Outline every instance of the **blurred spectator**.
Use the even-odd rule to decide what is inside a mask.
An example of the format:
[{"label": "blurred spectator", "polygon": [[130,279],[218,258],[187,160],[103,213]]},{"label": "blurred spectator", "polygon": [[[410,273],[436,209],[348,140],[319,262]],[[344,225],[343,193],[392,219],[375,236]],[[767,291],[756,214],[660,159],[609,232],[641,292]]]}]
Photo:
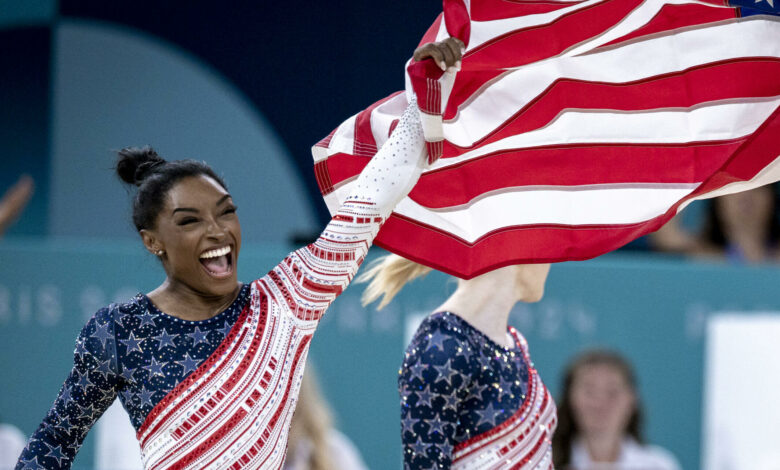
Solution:
[{"label": "blurred spectator", "polygon": [[730,260],[753,263],[762,261],[777,260],[777,245],[779,228],[777,199],[774,186],[763,186],[750,191],[728,195],[713,200],[707,223],[705,234],[705,241],[723,250]]},{"label": "blurred spectator", "polygon": [[34,189],[33,179],[27,175],[22,175],[14,185],[6,191],[0,200],[0,236],[2,236],[5,232],[15,221],[24,209],[32,196]]},{"label": "blurred spectator", "polygon": [[603,350],[591,350],[576,356],[568,367],[563,381],[562,394],[558,404],[559,423],[553,438],[553,456],[555,467],[560,470],[679,470],[679,465],[672,454],[659,447],[645,444],[642,435],[642,412],[633,371],[629,363],[617,353]]},{"label": "blurred spectator", "polygon": [[19,429],[12,425],[4,423],[0,423],[0,470],[8,470],[13,469],[16,465],[18,457],[21,453],[27,441],[26,437]]},{"label": "blurred spectator", "polygon": [[[32,178],[24,174],[12,187],[7,190],[0,200],[0,237],[10,227],[24,209],[32,194],[34,187]],[[17,459],[24,448],[27,439],[21,431],[11,424],[0,423],[0,470],[11,469],[15,467]]]},{"label": "blurred spectator", "polygon": [[748,191],[719,197],[711,200],[700,233],[695,233],[685,230],[677,216],[651,236],[651,244],[659,250],[708,257],[725,257],[731,261],[743,263],[754,263],[780,260],[778,242],[780,236],[780,208],[775,185],[767,185]]},{"label": "blurred spectator", "polygon": [[298,402],[291,424],[287,459],[284,465],[284,470],[365,470],[366,468],[358,451],[348,438],[333,427],[332,421],[332,414],[319,389],[311,364],[308,364],[303,377]]}]

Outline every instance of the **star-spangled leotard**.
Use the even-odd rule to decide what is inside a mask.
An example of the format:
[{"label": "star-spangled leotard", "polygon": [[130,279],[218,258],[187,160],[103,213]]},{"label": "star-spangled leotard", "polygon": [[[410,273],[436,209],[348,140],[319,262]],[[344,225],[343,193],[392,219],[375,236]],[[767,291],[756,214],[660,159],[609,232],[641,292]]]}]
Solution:
[{"label": "star-spangled leotard", "polygon": [[84,326],[76,342],[74,366],[64,384],[57,399],[30,441],[21,458],[22,467],[40,468],[33,463],[46,468],[65,468],[72,460],[91,426],[112,403],[118,395],[134,427],[138,429],[152,408],[186,376],[194,370],[212,353],[225,337],[248,301],[249,284],[242,287],[236,300],[224,311],[209,319],[201,321],[187,321],[161,313],[145,295],[140,294],[128,302],[101,308]]},{"label": "star-spangled leotard", "polygon": [[[531,387],[536,383],[540,383],[532,366],[528,361],[526,346],[517,332],[510,328],[510,334],[518,343],[512,349],[500,346],[459,316],[449,312],[437,312],[426,318],[420,325],[407,349],[399,375],[399,388],[401,400],[401,429],[405,469],[447,469],[457,467],[458,447],[472,440],[488,435],[495,429],[513,424],[511,420],[532,399]],[[528,455],[521,455],[510,462],[497,466],[486,465],[478,468],[537,468],[538,463],[542,463],[541,468],[549,468],[549,456],[536,459],[533,466],[523,466]],[[542,439],[542,446],[528,449],[525,453],[549,453],[549,438],[555,425],[555,408],[541,423],[550,433]]]},{"label": "star-spangled leotard", "polygon": [[[156,468],[280,468],[283,461],[289,427],[310,338],[324,310],[350,282],[383,222],[420,176],[426,157],[416,104],[412,103],[388,140],[351,187],[350,196],[317,241],[289,255],[266,276],[242,287],[236,301],[226,310],[205,321],[185,321],[162,313],[142,294],[121,305],[112,305],[97,312],[83,329],[77,341],[73,368],[53,405],[20,457],[17,468],[69,468],[88,430],[118,395],[139,434],[146,465]],[[260,369],[255,386],[250,381],[246,393],[255,392],[227,404],[230,417],[258,412],[247,425],[247,437],[231,437],[237,426],[220,423],[221,416],[201,420],[199,426],[208,421],[211,428],[182,428],[175,413],[191,399],[187,392],[195,393],[202,378],[220,371],[219,361],[229,355],[219,348],[231,347],[243,354],[246,349],[241,342],[255,334],[250,353],[271,360],[270,369]],[[204,391],[206,400],[220,406],[236,388],[231,381],[225,386]],[[195,382],[180,388],[198,374]],[[213,442],[226,447],[211,449]],[[190,433],[197,442],[186,442]],[[232,374],[245,385],[243,376]],[[201,412],[195,399],[194,412]],[[181,432],[173,441],[169,436]]]}]

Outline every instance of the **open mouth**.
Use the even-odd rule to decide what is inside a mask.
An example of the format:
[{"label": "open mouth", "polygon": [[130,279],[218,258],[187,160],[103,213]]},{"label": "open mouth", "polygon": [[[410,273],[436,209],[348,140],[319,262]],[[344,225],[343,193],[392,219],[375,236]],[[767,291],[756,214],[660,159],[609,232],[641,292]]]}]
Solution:
[{"label": "open mouth", "polygon": [[225,278],[230,276],[233,271],[233,254],[230,245],[206,251],[199,256],[199,260],[209,275],[218,278]]}]

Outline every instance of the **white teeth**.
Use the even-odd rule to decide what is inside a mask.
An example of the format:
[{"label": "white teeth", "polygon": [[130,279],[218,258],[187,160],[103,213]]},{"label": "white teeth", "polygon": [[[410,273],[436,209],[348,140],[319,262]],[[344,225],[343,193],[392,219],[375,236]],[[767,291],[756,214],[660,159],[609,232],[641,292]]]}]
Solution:
[{"label": "white teeth", "polygon": [[225,255],[231,252],[230,246],[224,246],[226,247],[219,248],[202,253],[200,256],[201,259],[217,257]]}]

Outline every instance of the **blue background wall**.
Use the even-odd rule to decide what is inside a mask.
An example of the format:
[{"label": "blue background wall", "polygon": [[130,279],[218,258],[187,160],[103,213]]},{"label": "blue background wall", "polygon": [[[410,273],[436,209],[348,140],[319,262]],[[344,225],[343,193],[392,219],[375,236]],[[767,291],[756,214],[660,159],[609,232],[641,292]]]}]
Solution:
[{"label": "blue background wall", "polygon": [[249,241],[281,241],[310,233],[328,218],[313,176],[309,148],[349,116],[403,86],[403,64],[442,6],[436,1],[405,3],[385,1],[295,2],[231,2],[230,6],[203,1],[117,1],[109,3],[91,0],[0,0],[0,190],[4,190],[23,172],[34,176],[38,188],[24,219],[11,230],[11,235],[43,235],[127,238],[135,236],[127,221],[127,198],[112,175],[113,151],[126,146],[152,144],[165,157],[206,159],[222,172],[238,198],[244,201],[243,211],[264,214],[245,228]]}]

